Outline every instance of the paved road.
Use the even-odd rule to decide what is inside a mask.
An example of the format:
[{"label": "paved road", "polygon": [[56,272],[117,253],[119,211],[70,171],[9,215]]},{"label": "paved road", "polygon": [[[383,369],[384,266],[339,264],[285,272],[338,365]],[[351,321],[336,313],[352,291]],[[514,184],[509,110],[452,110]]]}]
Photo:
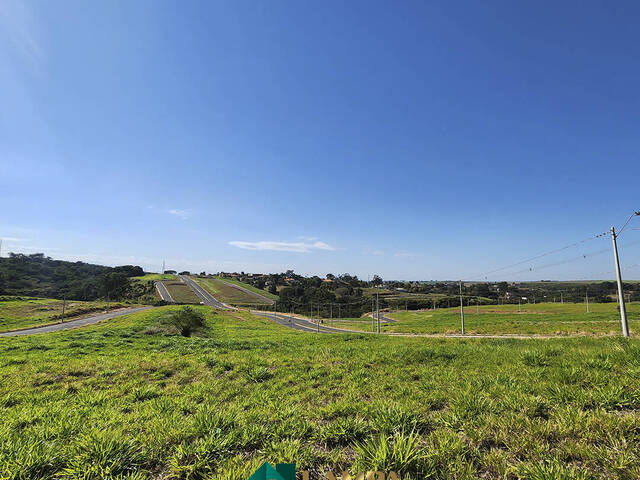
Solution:
[{"label": "paved road", "polygon": [[326,326],[322,324],[318,325],[318,324],[309,320],[302,318],[281,313],[277,313],[257,311],[252,311],[252,313],[275,321],[280,324],[297,330],[318,333],[371,333],[369,332],[358,332]]},{"label": "paved road", "polygon": [[174,299],[171,296],[168,290],[162,281],[157,281],[156,283],[155,281],[155,286],[160,296],[163,301],[170,302],[174,303]]},{"label": "paved road", "polygon": [[[256,311],[252,311],[252,313],[275,321],[282,325],[296,330],[314,333],[319,333],[328,334],[332,333],[351,334],[369,334],[374,335],[377,333],[370,331],[362,331],[323,326],[322,323],[318,328],[317,324],[305,319],[281,313],[276,314],[267,312]],[[390,336],[403,337],[442,338],[473,339],[552,339],[586,336],[581,334],[559,335],[535,334],[427,334],[421,334],[381,332],[382,335]]]},{"label": "paved road", "polygon": [[131,308],[88,317],[62,323],[16,331],[0,333],[0,337],[8,337],[29,335],[42,333],[46,333],[74,328],[92,324],[109,319],[146,310],[152,308],[150,305],[146,307]]},{"label": "paved road", "polygon": [[261,295],[258,293],[233,283],[228,282],[219,278],[218,280],[227,285],[233,287],[242,291],[246,293],[254,296],[272,305],[275,301],[271,299]]},{"label": "paved road", "polygon": [[188,277],[183,275],[179,275],[179,277],[186,285],[190,287],[193,292],[202,300],[204,304],[215,308],[222,309],[229,309],[230,307],[221,302],[217,300],[207,291],[192,279]]}]

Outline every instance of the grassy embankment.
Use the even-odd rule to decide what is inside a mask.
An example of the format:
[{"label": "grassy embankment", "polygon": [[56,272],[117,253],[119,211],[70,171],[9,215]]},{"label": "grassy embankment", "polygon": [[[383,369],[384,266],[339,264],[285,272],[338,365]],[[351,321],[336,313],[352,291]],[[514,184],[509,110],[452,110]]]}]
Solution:
[{"label": "grassy embankment", "polygon": [[[471,334],[547,334],[557,335],[580,334],[595,334],[616,335],[620,333],[619,315],[616,303],[590,304],[590,313],[586,313],[586,304],[577,304],[545,303],[522,305],[522,312],[518,313],[518,305],[482,306],[478,308],[474,306],[465,307],[465,331]],[[451,333],[460,333],[461,320],[459,307],[444,309],[385,313],[389,317],[399,322],[383,324],[381,331],[399,333],[424,333],[428,334]],[[627,308],[631,333],[640,331],[640,303],[628,303]],[[341,322],[338,327],[359,330],[370,330],[370,323],[357,322]]]},{"label": "grassy embankment", "polygon": [[[60,322],[62,314],[63,300],[29,297],[8,297],[0,297],[0,332],[10,331]],[[65,321],[71,320],[92,314],[106,311],[107,305],[106,301],[83,301],[67,300],[65,310]],[[132,304],[117,302],[110,302],[110,309],[115,309],[135,306]]]},{"label": "grassy embankment", "polygon": [[[232,305],[239,306],[249,306],[270,305],[271,301],[246,292],[225,283],[219,279],[215,278],[201,278],[193,277],[197,282],[219,301]],[[246,288],[249,286],[236,281],[235,283]],[[265,297],[267,295],[259,294]],[[255,288],[252,290],[260,290]]]},{"label": "grassy embankment", "polygon": [[176,279],[176,275],[170,274],[145,274],[144,276],[132,277],[131,280],[136,281],[170,281]]},{"label": "grassy embankment", "polygon": [[457,340],[355,335],[320,335],[295,332],[243,312],[217,312],[205,307],[193,307],[206,315],[206,327],[196,338],[145,333],[162,316],[180,307],[169,306],[120,318],[82,329],[24,338],[0,339],[0,478],[131,478],[220,478],[245,480],[262,461],[291,462],[315,472],[376,469],[402,471],[402,478],[522,478],[535,479],[640,478],[640,340],[580,338],[544,340]]},{"label": "grassy embankment", "polygon": [[257,288],[252,285],[242,282],[232,278],[228,278],[214,277],[219,280],[220,280],[237,285],[246,289],[254,292],[268,299],[277,301],[279,299],[278,295],[275,295],[265,290]]},{"label": "grassy embankment", "polygon": [[199,304],[201,300],[191,289],[188,285],[174,278],[172,281],[163,281],[163,283],[169,292],[174,301],[178,303],[189,304]]}]

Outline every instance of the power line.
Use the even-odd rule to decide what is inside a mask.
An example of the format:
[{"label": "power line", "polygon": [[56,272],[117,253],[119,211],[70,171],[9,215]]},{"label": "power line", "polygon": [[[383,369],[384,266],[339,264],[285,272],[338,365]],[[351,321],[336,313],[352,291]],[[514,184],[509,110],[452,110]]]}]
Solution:
[{"label": "power line", "polygon": [[621,229],[617,232],[617,236],[619,237],[622,232],[623,232],[634,216],[640,216],[640,211],[637,211],[630,215],[630,216],[625,223]]},{"label": "power line", "polygon": [[549,255],[555,254],[576,246],[580,245],[589,241],[609,235],[609,232],[604,232],[573,243],[560,248],[549,251],[506,266],[493,270],[484,273],[471,278],[485,278],[489,275],[495,273],[505,270],[527,263],[534,261]]}]

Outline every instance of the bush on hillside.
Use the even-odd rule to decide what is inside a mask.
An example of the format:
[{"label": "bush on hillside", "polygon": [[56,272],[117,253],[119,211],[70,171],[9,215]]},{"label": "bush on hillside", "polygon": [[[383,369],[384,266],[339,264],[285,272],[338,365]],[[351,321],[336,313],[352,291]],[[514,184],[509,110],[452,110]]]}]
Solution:
[{"label": "bush on hillside", "polygon": [[167,319],[166,323],[176,328],[180,335],[187,337],[192,335],[191,334],[196,330],[204,326],[204,317],[202,313],[196,311],[190,307],[185,307],[177,311],[172,312]]}]

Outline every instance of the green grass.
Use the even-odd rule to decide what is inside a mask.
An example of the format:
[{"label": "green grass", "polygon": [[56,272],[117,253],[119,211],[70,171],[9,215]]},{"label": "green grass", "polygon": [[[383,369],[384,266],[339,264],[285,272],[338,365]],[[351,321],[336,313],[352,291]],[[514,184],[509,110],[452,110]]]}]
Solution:
[{"label": "green grass", "polygon": [[144,276],[132,277],[131,279],[135,281],[170,281],[176,279],[176,275],[168,274],[145,274]]},{"label": "green grass", "polygon": [[[0,297],[0,332],[22,329],[59,322],[61,318],[63,301],[61,300],[31,297]],[[65,321],[105,311],[107,306],[105,301],[77,301],[67,300],[65,310]],[[110,302],[111,309],[133,306],[133,305],[117,302]]]},{"label": "green grass", "polygon": [[[193,277],[199,284],[213,295],[219,301],[232,305],[271,305],[270,301],[258,297],[227,284],[216,278],[201,278]],[[245,286],[243,283],[241,286]],[[236,282],[237,284],[241,282]]]},{"label": "green grass", "polygon": [[[482,306],[478,308],[474,306],[465,307],[465,329],[468,334],[535,334],[558,335],[580,334],[615,335],[620,333],[619,315],[616,303],[590,304],[590,313],[586,313],[586,306],[582,304],[545,303],[533,305],[522,305],[522,312],[518,313],[518,305]],[[399,321],[395,323],[383,324],[381,331],[399,333],[423,333],[427,334],[460,333],[461,322],[459,306],[454,308],[419,311],[403,311],[387,313],[389,317]],[[632,333],[640,331],[640,303],[628,303],[627,307],[630,329]],[[368,330],[368,327],[360,322],[346,322],[339,327],[358,330]]]},{"label": "green grass", "polygon": [[174,301],[178,303],[193,304],[199,304],[201,300],[191,289],[188,285],[178,280],[173,281],[165,281],[163,282],[169,293]]},{"label": "green grass", "polygon": [[275,295],[265,290],[260,289],[251,285],[237,280],[232,278],[228,278],[214,277],[220,280],[224,280],[226,282],[234,284],[245,288],[271,300],[277,300],[279,299],[278,295]]},{"label": "green grass", "polygon": [[200,305],[194,308],[206,315],[206,327],[195,337],[153,334],[164,315],[180,307],[166,306],[80,329],[23,338],[0,339],[0,479],[106,478],[152,479],[244,479],[263,461],[291,462],[318,475],[326,471],[394,469],[404,478],[499,479],[632,479],[640,476],[640,341],[617,338],[564,338],[548,340],[437,339],[355,335],[325,335],[296,332],[243,312],[216,312]]}]

